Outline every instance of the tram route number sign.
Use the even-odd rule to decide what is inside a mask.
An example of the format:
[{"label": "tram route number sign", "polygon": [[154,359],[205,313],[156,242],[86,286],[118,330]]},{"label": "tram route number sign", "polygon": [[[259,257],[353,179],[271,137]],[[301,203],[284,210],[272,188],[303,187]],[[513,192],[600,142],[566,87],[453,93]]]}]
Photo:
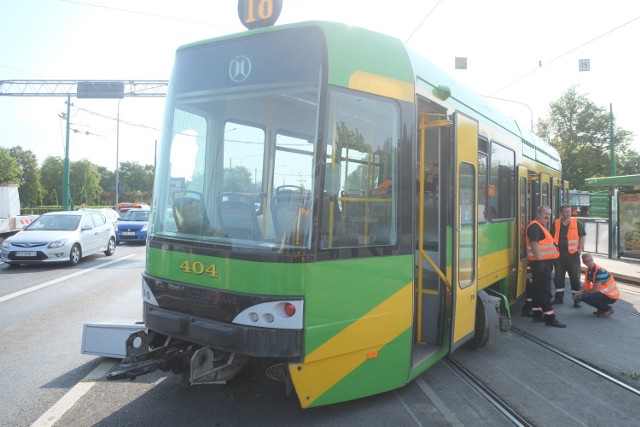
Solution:
[{"label": "tram route number sign", "polygon": [[590,59],[580,59],[579,62],[579,71],[590,71]]},{"label": "tram route number sign", "polygon": [[255,29],[274,25],[281,13],[283,0],[238,0],[238,12],[239,18],[243,25],[248,29]]}]

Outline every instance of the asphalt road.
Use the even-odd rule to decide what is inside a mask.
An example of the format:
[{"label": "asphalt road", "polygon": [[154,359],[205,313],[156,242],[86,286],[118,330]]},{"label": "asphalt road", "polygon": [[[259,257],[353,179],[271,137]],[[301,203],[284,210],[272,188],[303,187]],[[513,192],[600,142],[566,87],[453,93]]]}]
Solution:
[{"label": "asphalt road", "polygon": [[[284,385],[265,377],[263,364],[252,364],[229,384],[191,387],[180,385],[175,376],[156,372],[134,381],[106,381],[103,376],[118,361],[80,353],[83,324],[128,319],[139,320],[141,316],[140,276],[144,268],[144,246],[119,245],[113,257],[93,256],[74,267],[30,267],[10,268],[0,263],[0,385],[0,426],[145,426],[149,425],[212,426],[391,426],[506,426],[512,424],[444,363],[438,363],[415,381],[398,390],[360,400],[306,410],[300,408],[295,396],[286,396]],[[498,344],[476,351],[461,349],[453,354],[459,361],[535,425],[637,425],[633,412],[640,402],[639,398],[563,360],[512,332],[502,333]],[[563,320],[570,324],[565,330],[530,324],[528,319],[515,318],[514,323],[542,339],[597,364],[608,363],[609,370],[618,375],[640,373],[640,365],[633,353],[640,339],[638,310],[640,295],[628,291],[621,306],[632,314],[621,312],[608,319],[597,319],[586,309],[558,308]],[[607,334],[607,328],[614,328],[609,340],[597,340]]]}]

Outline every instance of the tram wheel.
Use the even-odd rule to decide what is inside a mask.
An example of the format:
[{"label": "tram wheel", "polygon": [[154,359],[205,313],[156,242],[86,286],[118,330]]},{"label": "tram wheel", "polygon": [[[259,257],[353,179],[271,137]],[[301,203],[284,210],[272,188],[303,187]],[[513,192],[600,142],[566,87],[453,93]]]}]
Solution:
[{"label": "tram wheel", "polygon": [[497,342],[500,332],[500,317],[498,313],[500,305],[500,299],[494,296],[491,296],[483,291],[479,291],[477,297],[476,317],[475,324],[474,337],[466,343],[467,347],[473,349],[477,349],[483,347],[489,342]]}]

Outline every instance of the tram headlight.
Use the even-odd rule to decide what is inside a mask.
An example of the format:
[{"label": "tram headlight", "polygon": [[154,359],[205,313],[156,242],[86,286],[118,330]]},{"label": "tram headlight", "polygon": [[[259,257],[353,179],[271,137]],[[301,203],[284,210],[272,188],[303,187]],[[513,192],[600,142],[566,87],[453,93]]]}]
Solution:
[{"label": "tram headlight", "polygon": [[254,305],[237,314],[232,323],[237,324],[258,327],[278,329],[302,329],[304,316],[304,300],[289,299],[284,301],[271,301]]}]

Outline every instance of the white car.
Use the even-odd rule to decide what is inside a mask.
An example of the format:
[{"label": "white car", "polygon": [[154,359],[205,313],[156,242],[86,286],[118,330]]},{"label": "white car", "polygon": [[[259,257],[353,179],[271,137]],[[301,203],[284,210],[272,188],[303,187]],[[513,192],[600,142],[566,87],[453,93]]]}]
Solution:
[{"label": "white car", "polygon": [[30,264],[42,264],[64,262],[75,265],[85,256],[91,255],[101,252],[110,257],[115,252],[116,244],[114,228],[104,215],[98,212],[72,211],[44,213],[21,231],[3,241],[1,248],[1,260],[9,265]]},{"label": "white car", "polygon": [[107,221],[111,223],[114,227],[114,230],[119,217],[118,213],[115,210],[106,208],[79,208],[78,211],[102,213],[106,217]]}]

